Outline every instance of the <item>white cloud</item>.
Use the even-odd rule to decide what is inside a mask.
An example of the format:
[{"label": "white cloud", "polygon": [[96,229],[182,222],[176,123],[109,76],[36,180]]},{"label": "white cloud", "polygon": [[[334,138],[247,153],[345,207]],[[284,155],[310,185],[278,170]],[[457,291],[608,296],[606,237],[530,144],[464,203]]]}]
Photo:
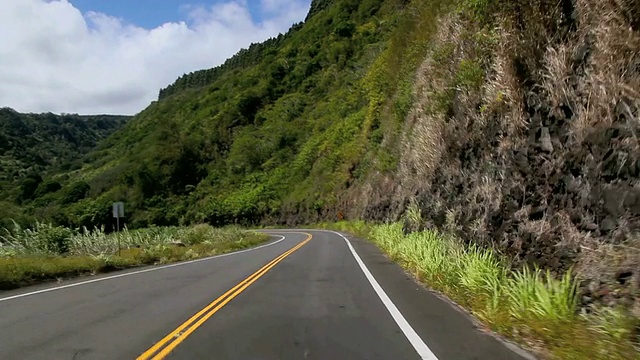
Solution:
[{"label": "white cloud", "polygon": [[92,12],[83,14],[66,0],[0,0],[0,107],[7,106],[22,112],[41,112],[94,114],[99,113],[133,114],[142,110],[157,97],[158,90],[173,82],[181,74],[218,65],[242,48],[287,31],[292,23],[303,20],[308,10],[309,0],[260,0],[260,10],[264,18],[260,23],[253,20],[245,0],[232,0],[210,7],[188,7],[190,21],[167,23],[153,29],[140,28],[104,14]]}]

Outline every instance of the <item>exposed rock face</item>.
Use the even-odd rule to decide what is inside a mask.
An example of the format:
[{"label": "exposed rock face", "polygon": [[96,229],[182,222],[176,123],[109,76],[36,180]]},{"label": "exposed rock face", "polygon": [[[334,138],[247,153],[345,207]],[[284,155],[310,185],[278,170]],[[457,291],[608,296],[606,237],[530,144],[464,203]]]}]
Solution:
[{"label": "exposed rock face", "polygon": [[[637,11],[637,2],[604,2],[597,0],[562,1],[562,11],[544,12],[552,2],[538,0],[518,3],[519,12],[506,13],[498,25],[505,32],[498,35],[488,33],[471,20],[452,15],[441,21],[432,52],[424,62],[416,78],[414,109],[405,122],[399,172],[394,179],[376,179],[365,194],[374,199],[363,212],[371,218],[394,219],[405,209],[409,198],[417,198],[430,226],[452,231],[467,241],[494,247],[516,259],[516,264],[534,263],[561,273],[574,266],[584,280],[583,301],[632,305],[640,293],[636,284],[640,259],[640,120],[640,36],[635,18],[628,15]],[[483,70],[482,86],[469,86],[475,82],[460,77],[473,75],[474,66]],[[491,38],[491,43],[477,40]]]}]

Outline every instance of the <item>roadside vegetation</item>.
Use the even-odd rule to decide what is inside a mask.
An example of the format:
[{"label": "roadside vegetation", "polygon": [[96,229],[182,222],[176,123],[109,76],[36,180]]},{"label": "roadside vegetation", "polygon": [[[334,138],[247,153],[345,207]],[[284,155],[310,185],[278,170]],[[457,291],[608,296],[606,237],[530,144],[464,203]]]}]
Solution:
[{"label": "roadside vegetation", "polygon": [[599,306],[580,308],[579,278],[571,271],[559,277],[535,267],[514,267],[505,257],[490,249],[484,249],[442,232],[427,229],[413,231],[417,212],[414,207],[413,221],[409,210],[401,221],[379,225],[361,222],[322,223],[318,227],[348,232],[361,237],[367,237],[386,253],[388,257],[399,264],[427,287],[444,295],[468,311],[477,319],[493,331],[524,346],[543,359],[640,359],[640,347],[637,330],[640,323],[624,309]]},{"label": "roadside vegetation", "polygon": [[12,231],[7,231],[0,236],[0,290],[12,289],[44,281],[83,275],[90,275],[144,265],[164,264],[201,258],[229,252],[254,246],[268,239],[268,235],[244,231],[236,227],[214,228],[208,225],[198,225],[190,227],[158,227],[107,234],[100,228],[76,230],[44,223],[37,223],[33,228],[25,229],[16,224]]}]

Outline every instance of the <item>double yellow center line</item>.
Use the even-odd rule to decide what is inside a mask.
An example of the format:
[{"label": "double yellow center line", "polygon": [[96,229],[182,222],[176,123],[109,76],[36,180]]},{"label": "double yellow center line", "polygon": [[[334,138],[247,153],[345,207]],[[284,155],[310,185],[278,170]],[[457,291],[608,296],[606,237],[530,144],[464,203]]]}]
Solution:
[{"label": "double yellow center line", "polygon": [[156,360],[163,359],[181,343],[192,333],[224,306],[281,261],[288,256],[303,246],[311,240],[312,234],[304,233],[307,237],[304,241],[279,256],[248,277],[201,310],[138,357],[137,360],[146,360],[151,359]]}]

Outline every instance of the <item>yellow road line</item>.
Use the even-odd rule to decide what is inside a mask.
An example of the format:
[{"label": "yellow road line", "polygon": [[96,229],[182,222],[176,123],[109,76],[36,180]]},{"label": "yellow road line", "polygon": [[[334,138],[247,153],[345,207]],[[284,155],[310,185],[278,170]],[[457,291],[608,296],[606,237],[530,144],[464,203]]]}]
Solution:
[{"label": "yellow road line", "polygon": [[312,234],[304,233],[307,237],[304,241],[277,257],[264,266],[208,305],[170,333],[145,352],[139,356],[136,360],[146,360],[150,359],[157,360],[162,359],[165,357],[199,327],[219,310],[248,287],[256,281],[272,268],[285,258],[303,246],[312,239]]}]

